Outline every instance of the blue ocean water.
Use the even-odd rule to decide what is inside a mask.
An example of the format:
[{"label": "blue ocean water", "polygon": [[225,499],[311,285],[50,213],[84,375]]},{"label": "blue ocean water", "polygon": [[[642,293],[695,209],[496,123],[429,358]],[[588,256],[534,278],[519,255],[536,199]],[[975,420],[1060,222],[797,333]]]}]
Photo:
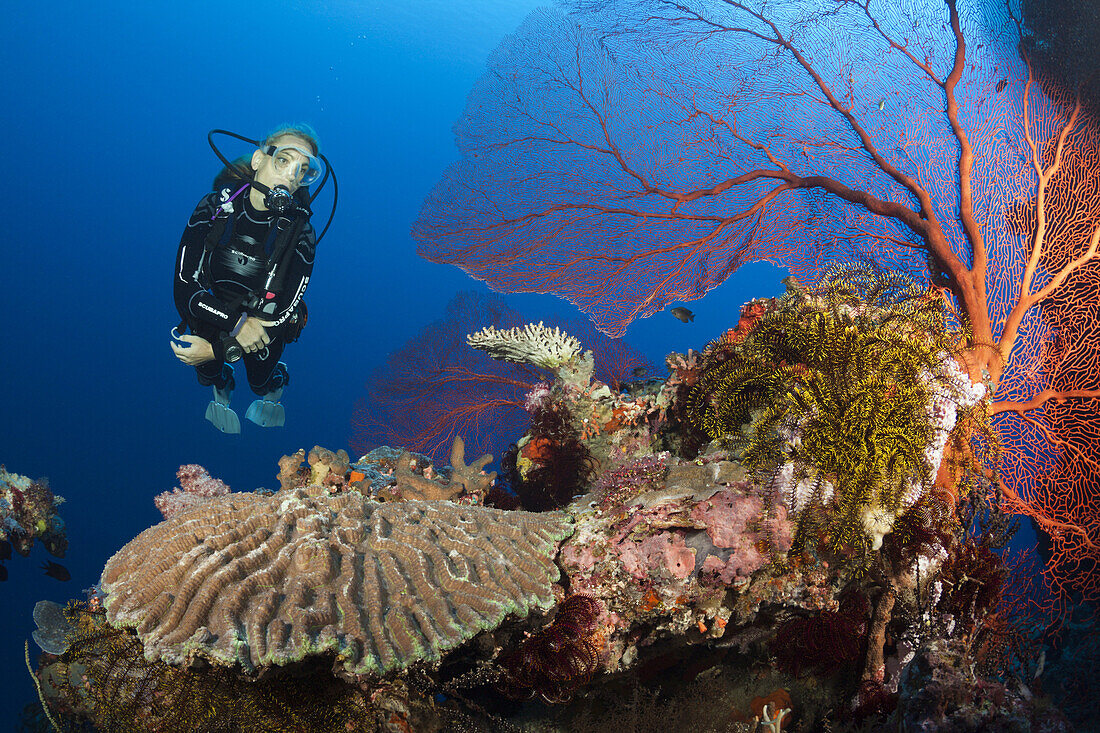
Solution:
[{"label": "blue ocean water", "polygon": [[[34,628],[30,613],[38,600],[68,601],[95,583],[108,556],[160,517],[151,498],[175,485],[180,464],[199,463],[237,490],[276,486],[277,458],[303,447],[347,448],[353,406],[373,368],[443,311],[456,291],[486,288],[457,269],[420,260],[408,232],[425,196],[456,156],[452,128],[491,51],[537,4],[528,0],[273,2],[217,3],[202,1],[174,4],[127,2],[20,4],[6,11],[0,34],[5,97],[4,151],[10,162],[4,205],[7,223],[0,248],[0,461],[12,472],[49,479],[68,527],[70,582],[45,577],[39,567],[49,556],[40,546],[7,562],[8,580],[0,585],[0,730],[9,730],[35,691],[23,665],[23,644]],[[169,351],[169,329],[177,322],[170,282],[180,232],[220,165],[206,144],[207,131],[218,127],[255,137],[286,121],[306,121],[318,130],[323,150],[340,176],[337,219],[320,247],[308,293],[311,320],[302,340],[285,352],[292,379],[285,396],[287,427],[265,431],[246,422],[240,436],[221,435],[202,419],[209,392]],[[746,267],[697,305],[695,322],[683,324],[665,312],[633,324],[625,339],[659,365],[666,353],[700,347],[734,323],[740,303],[777,292],[784,273],[766,264]],[[574,307],[548,296],[507,296],[510,306],[538,321],[576,316]],[[318,198],[318,220],[327,215],[331,193]],[[241,413],[251,396],[241,388],[233,404]],[[229,143],[227,156],[250,152]]]}]

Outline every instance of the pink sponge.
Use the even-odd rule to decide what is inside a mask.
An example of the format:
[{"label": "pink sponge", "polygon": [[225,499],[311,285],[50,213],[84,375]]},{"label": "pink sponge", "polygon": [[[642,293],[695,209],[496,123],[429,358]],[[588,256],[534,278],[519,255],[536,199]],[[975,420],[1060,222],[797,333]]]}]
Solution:
[{"label": "pink sponge", "polygon": [[646,579],[649,569],[664,568],[672,577],[683,580],[695,570],[695,549],[686,547],[683,536],[674,532],[661,532],[638,543],[628,539],[620,543],[621,560],[625,569],[638,580]]},{"label": "pink sponge", "polygon": [[732,550],[725,559],[712,555],[706,557],[701,569],[704,574],[713,575],[727,585],[738,577],[747,577],[769,561],[769,555],[758,548],[758,543],[762,540],[779,552],[787,552],[792,545],[793,525],[787,518],[786,508],[781,505],[776,506],[771,516],[765,519],[763,501],[757,496],[747,496],[733,490],[723,490],[692,508],[691,518],[705,525],[708,536],[715,547]]},{"label": "pink sponge", "polygon": [[706,523],[706,531],[715,547],[722,548],[732,548],[741,544],[748,529],[749,522],[760,517],[763,513],[763,503],[760,498],[753,496],[746,496],[730,490],[723,490],[706,500],[698,503],[692,510],[691,519]]}]

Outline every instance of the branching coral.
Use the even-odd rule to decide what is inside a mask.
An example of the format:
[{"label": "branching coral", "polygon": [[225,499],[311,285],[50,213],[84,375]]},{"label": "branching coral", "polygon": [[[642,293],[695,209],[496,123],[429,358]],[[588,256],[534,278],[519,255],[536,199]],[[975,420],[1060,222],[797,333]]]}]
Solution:
[{"label": "branching coral", "polygon": [[540,321],[538,324],[528,324],[522,328],[500,330],[494,327],[487,327],[478,332],[468,335],[467,343],[474,348],[486,352],[495,359],[517,363],[530,364],[544,369],[555,370],[580,355],[581,348],[578,340],[556,328],[551,330]]},{"label": "branching coral", "polygon": [[510,695],[529,696],[537,694],[548,703],[563,703],[568,701],[578,689],[590,681],[599,664],[599,653],[605,641],[599,631],[598,621],[603,610],[598,600],[583,594],[573,594],[563,601],[551,623],[522,642],[518,648],[502,661],[503,672],[499,685]]}]

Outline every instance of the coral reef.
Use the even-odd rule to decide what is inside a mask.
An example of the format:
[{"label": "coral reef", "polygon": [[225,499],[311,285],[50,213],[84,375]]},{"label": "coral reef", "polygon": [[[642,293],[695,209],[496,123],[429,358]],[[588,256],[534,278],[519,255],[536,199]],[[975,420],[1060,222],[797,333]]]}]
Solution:
[{"label": "coral reef", "polygon": [[230,487],[220,480],[211,477],[205,468],[196,464],[181,465],[177,472],[177,478],[181,485],[170,491],[163,492],[154,498],[154,503],[164,518],[168,519],[181,512],[195,507],[214,497],[223,496],[230,493]]},{"label": "coral reef", "polygon": [[1003,731],[1007,733],[1027,733],[1031,731],[1069,732],[1075,729],[1062,713],[1029,692],[1017,691],[1000,682],[982,679],[974,675],[961,643],[937,639],[915,656],[902,673],[897,706],[890,720],[893,729],[929,731],[935,733],[965,730]]},{"label": "coral reef", "polygon": [[[810,287],[788,280],[786,296],[747,303],[737,324],[703,351],[669,356],[669,379],[625,382],[613,389],[592,377],[592,358],[573,337],[541,326],[472,335],[489,353],[551,370],[522,400],[532,423],[501,459],[502,482],[486,471],[491,455],[467,463],[462,438],[452,443],[449,467],[435,468],[429,457],[398,448],[377,448],[353,463],[342,451],[302,450],[279,461],[281,491],[207,497],[140,535],[108,562],[101,580],[105,611],[96,633],[122,650],[104,666],[99,650],[84,655],[104,670],[135,657],[128,679],[96,671],[91,687],[147,707],[151,691],[196,685],[315,675],[357,706],[333,718],[366,730],[648,730],[779,731],[909,729],[1069,730],[1042,695],[1042,658],[1018,610],[1024,594],[1003,551],[1014,529],[988,461],[997,456],[984,392],[952,354],[960,334],[947,331],[943,298],[908,277],[849,264]],[[44,608],[43,641],[73,661],[82,652],[53,638],[65,628]],[[517,500],[536,513],[488,508]],[[198,485],[209,477],[193,471],[186,481]],[[153,680],[140,691],[129,679]]]},{"label": "coral reef", "polygon": [[[770,602],[779,587],[770,583],[777,578],[765,571],[790,551],[794,526],[781,505],[769,507],[745,470],[719,453],[699,462],[681,462],[671,459],[667,469],[651,466],[647,479],[630,481],[639,491],[629,496],[622,487],[615,492],[617,503],[607,503],[605,487],[579,500],[569,507],[576,515],[576,532],[562,547],[560,563],[568,576],[571,590],[598,598],[606,608],[605,630],[609,645],[604,665],[609,671],[633,666],[640,648],[663,636],[681,637],[690,631],[695,643],[722,637],[728,624],[751,624],[759,603]],[[810,608],[828,607],[833,602],[829,588],[819,586],[790,602]],[[607,480],[597,479],[597,486],[618,483],[631,472],[619,466]]]},{"label": "coral reef", "polygon": [[25,557],[29,555],[35,539],[39,540],[49,553],[57,557],[64,557],[68,543],[64,522],[57,513],[57,507],[64,502],[63,498],[52,493],[46,477],[35,481],[25,476],[8,472],[4,465],[0,465],[0,539],[11,543],[17,553]]},{"label": "coral reef", "polygon": [[[789,282],[787,296],[747,307],[740,325],[700,353],[669,357],[673,374],[661,388],[643,396],[611,393],[603,384],[541,384],[529,394],[529,410],[558,409],[569,416],[598,467],[585,492],[566,507],[577,527],[559,555],[569,591],[598,599],[602,605],[600,670],[607,676],[644,675],[703,655],[705,648],[736,649],[743,655],[767,653],[771,668],[815,682],[833,703],[803,701],[769,707],[770,723],[859,725],[886,717],[895,708],[900,677],[918,649],[935,638],[963,639],[968,662],[991,675],[1009,667],[989,662],[1014,633],[999,605],[1005,566],[991,550],[1011,532],[993,506],[956,517],[954,496],[978,503],[992,483],[980,463],[991,451],[958,452],[946,486],[938,484],[948,446],[985,438],[983,396],[946,352],[942,304],[902,276],[849,266],[815,289]],[[690,429],[683,419],[709,411],[728,414],[701,454],[657,450],[689,445],[674,435]],[[517,461],[528,469],[554,461],[534,429],[518,441]],[[743,367],[746,355],[768,358],[757,377]],[[970,526],[983,528],[985,539],[965,540]],[[723,391],[712,388],[723,369]],[[680,403],[695,400],[694,414]]]},{"label": "coral reef", "polygon": [[740,451],[739,457],[757,473],[768,476],[789,507],[798,515],[802,537],[828,536],[831,551],[866,558],[868,550],[878,550],[900,514],[931,488],[959,409],[973,407],[985,394],[980,384],[976,389],[946,350],[951,345],[945,326],[944,304],[903,275],[858,265],[837,265],[812,289],[791,285],[774,306],[756,309],[751,328],[714,341],[702,355],[697,383],[688,396],[689,411],[709,435]]},{"label": "coral reef", "polygon": [[[434,501],[444,500],[467,504],[480,505],[491,490],[497,474],[484,471],[485,466],[492,462],[493,456],[486,453],[468,465],[465,460],[465,443],[462,437],[456,435],[450,451],[451,466],[436,470],[427,456],[385,446],[377,448],[347,467],[347,487],[379,501],[399,501],[403,500]],[[309,480],[303,476],[297,483],[285,485],[301,486],[308,485]]]},{"label": "coral reef", "polygon": [[324,486],[312,486],[269,494],[243,493],[214,498],[141,533],[107,562],[100,583],[110,623],[135,628],[149,658],[180,664],[202,657],[223,665],[239,664],[246,670],[298,661],[309,655],[334,652],[339,670],[354,675],[386,673],[422,660],[434,660],[482,630],[498,625],[507,614],[521,615],[554,604],[549,585],[559,576],[552,560],[559,540],[571,532],[561,515],[514,512],[442,502],[372,502],[357,492],[330,494]]}]

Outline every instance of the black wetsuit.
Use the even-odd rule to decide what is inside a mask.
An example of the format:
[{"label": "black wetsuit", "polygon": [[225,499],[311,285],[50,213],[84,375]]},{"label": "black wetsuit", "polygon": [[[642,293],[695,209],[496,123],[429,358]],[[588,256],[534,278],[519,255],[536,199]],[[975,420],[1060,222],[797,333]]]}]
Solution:
[{"label": "black wetsuit", "polygon": [[[199,383],[224,388],[232,381],[232,369],[225,361],[221,340],[234,328],[243,312],[276,324],[264,328],[271,340],[266,348],[243,356],[250,388],[260,396],[287,384],[288,374],[279,359],[287,342],[295,340],[304,318],[304,306],[301,302],[313,268],[316,240],[314,230],[306,223],[292,253],[284,259],[286,271],[280,292],[276,293],[274,313],[258,313],[236,304],[247,293],[263,293],[268,271],[268,257],[274,244],[275,215],[271,212],[257,210],[251,203],[246,189],[231,202],[232,212],[223,212],[219,207],[239,188],[239,184],[213,191],[200,201],[183,232],[177,256],[174,283],[174,299],[178,311],[192,333],[208,340],[214,345],[215,359],[196,366]],[[214,225],[215,211],[219,222],[231,218],[232,235],[226,243],[207,248],[206,239]]]}]

